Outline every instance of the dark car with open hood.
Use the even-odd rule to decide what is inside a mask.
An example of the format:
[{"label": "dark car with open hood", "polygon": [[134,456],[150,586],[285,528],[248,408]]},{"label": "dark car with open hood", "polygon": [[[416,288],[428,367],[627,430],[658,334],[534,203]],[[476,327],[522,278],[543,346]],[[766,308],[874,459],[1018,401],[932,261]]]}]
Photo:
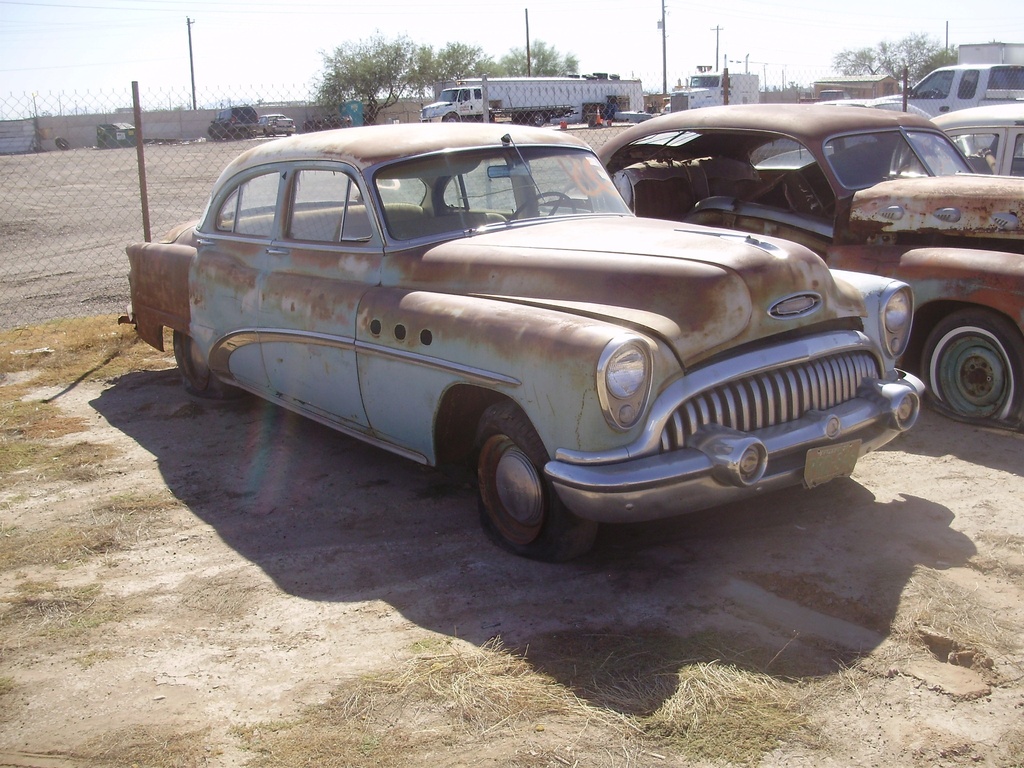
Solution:
[{"label": "dark car with open hood", "polygon": [[968,158],[929,120],[914,115],[859,106],[819,105],[741,105],[705,108],[666,115],[626,130],[601,148],[599,155],[633,210],[640,216],[728,228],[758,236],[778,236],[803,244],[820,254],[831,267],[891,277],[909,282],[915,294],[914,332],[900,363],[923,377],[934,405],[949,416],[970,422],[1020,429],[1024,423],[1024,179],[991,175],[984,158]]}]

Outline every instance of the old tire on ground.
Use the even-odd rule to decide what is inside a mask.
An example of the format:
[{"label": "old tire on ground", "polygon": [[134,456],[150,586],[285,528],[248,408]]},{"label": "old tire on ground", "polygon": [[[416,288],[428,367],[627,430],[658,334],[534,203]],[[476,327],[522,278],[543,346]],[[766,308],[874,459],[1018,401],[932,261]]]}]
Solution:
[{"label": "old tire on ground", "polygon": [[597,523],[581,519],[567,509],[544,477],[543,468],[549,458],[541,440],[525,415],[514,403],[504,402],[490,406],[481,417],[477,433],[478,462],[477,469],[479,485],[481,522],[488,535],[500,546],[524,557],[551,562],[565,561],[583,554],[592,547],[598,527]]},{"label": "old tire on ground", "polygon": [[931,396],[949,415],[969,421],[996,421],[1012,426],[1020,426],[1024,417],[1024,340],[1017,329],[1004,318],[986,310],[961,310],[950,315],[937,324],[926,340],[922,360],[922,367],[926,385]]},{"label": "old tire on ground", "polygon": [[186,390],[195,396],[210,399],[233,399],[241,394],[240,390],[224,383],[211,372],[206,361],[202,356],[194,342],[188,335],[176,330],[173,334],[173,346],[176,363],[182,375]]}]

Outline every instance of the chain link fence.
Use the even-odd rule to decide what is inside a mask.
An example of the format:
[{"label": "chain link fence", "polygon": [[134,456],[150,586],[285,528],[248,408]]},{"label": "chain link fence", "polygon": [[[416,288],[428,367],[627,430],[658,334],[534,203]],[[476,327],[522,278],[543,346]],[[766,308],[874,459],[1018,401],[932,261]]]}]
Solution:
[{"label": "chain link fence", "polygon": [[[144,239],[142,189],[148,199],[150,230],[154,238],[178,224],[199,217],[219,172],[252,141],[275,140],[258,135],[252,140],[211,140],[209,126],[224,109],[251,104],[260,115],[281,114],[293,119],[297,132],[336,125],[338,117],[316,106],[306,89],[299,87],[236,92],[229,98],[208,94],[192,95],[189,91],[139,94],[141,125],[135,126],[133,88],[119,92],[0,95],[0,232],[5,254],[0,264],[0,328],[11,328],[56,319],[123,312],[128,298],[126,245]],[[390,107],[379,122],[414,122],[419,119],[420,101]],[[584,128],[575,132],[596,148],[608,140],[611,132]],[[142,135],[146,185],[140,183],[138,138]],[[797,100],[799,91],[762,95],[773,100]],[[634,112],[645,107],[630,104]]]}]

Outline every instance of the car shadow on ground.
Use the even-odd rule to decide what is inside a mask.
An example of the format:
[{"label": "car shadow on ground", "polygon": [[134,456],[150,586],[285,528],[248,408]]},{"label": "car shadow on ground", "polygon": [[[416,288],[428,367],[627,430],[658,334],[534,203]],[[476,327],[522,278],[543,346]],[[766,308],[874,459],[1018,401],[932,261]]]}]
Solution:
[{"label": "car shadow on ground", "polygon": [[1014,474],[1021,474],[1021,456],[1024,452],[1024,432],[999,427],[966,423],[951,419],[932,409],[924,409],[917,425],[899,440],[899,446],[902,451],[922,456],[939,457],[951,455],[973,464]]},{"label": "car shadow on ground", "polygon": [[842,479],[810,491],[798,488],[771,494],[757,500],[666,521],[604,527],[591,554],[570,563],[554,565],[520,559],[490,544],[479,527],[474,479],[469,471],[426,468],[366,445],[252,397],[219,404],[190,399],[181,389],[176,370],[125,374],[91,403],[108,422],[151,453],[169,490],[241,557],[259,566],[285,593],[311,601],[343,602],[384,601],[420,627],[482,645],[495,637],[592,703],[631,713],[651,712],[676,689],[678,669],[686,661],[729,661],[787,677],[829,674],[876,647],[888,634],[904,588],[917,567],[942,568],[964,564],[976,551],[970,540],[949,526],[954,515],[938,502],[910,496],[881,502],[854,480]]}]

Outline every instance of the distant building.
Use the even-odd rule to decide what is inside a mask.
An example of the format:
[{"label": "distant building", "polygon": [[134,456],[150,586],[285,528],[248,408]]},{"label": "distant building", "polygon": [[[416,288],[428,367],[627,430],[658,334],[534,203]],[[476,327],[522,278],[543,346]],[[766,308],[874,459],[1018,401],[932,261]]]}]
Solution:
[{"label": "distant building", "polygon": [[820,80],[814,82],[812,97],[817,100],[830,100],[843,97],[835,94],[846,93],[845,98],[858,99],[870,99],[897,94],[901,92],[898,80],[890,75],[879,74],[872,75],[838,76]]}]

